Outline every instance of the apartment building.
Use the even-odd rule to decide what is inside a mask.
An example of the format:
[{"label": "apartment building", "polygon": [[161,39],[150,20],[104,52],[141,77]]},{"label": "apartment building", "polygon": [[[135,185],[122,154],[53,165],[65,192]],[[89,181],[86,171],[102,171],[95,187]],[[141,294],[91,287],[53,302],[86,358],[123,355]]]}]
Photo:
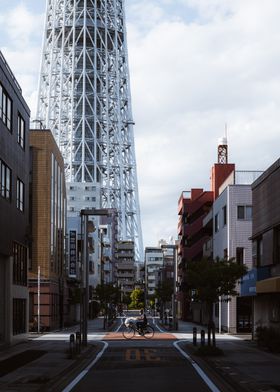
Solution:
[{"label": "apartment building", "polygon": [[21,88],[1,52],[0,53],[0,344],[13,344],[27,337],[28,327],[28,295],[27,280],[28,250],[30,237],[28,217],[29,213],[29,144],[28,134],[30,115],[30,111],[23,97]]},{"label": "apartment building", "polygon": [[129,295],[133,290],[135,286],[136,276],[135,258],[134,243],[133,241],[117,241],[115,249],[115,259],[116,259],[114,275],[117,283],[121,290],[124,295]]},{"label": "apartment building", "polygon": [[[31,325],[37,324],[38,306],[40,311],[40,329],[51,330],[63,326],[65,316],[69,311],[66,301],[66,288],[65,277],[66,269],[65,246],[66,216],[66,192],[64,172],[64,161],[50,130],[30,130],[30,153],[31,183],[30,188],[31,214],[32,242],[30,252],[31,260],[28,273],[30,310],[29,316]],[[40,296],[38,296],[38,278],[40,282]]]},{"label": "apartment building", "polygon": [[279,331],[280,325],[280,224],[280,159],[277,159],[252,185],[253,217],[252,242],[253,240],[253,269],[250,271],[251,279],[249,287],[252,289],[255,285],[254,310],[254,327],[262,326],[271,327]]},{"label": "apartment building", "polygon": [[146,247],[145,250],[145,287],[146,299],[154,295],[157,286],[160,278],[160,271],[163,266],[163,261],[164,257],[162,248],[152,247]]}]

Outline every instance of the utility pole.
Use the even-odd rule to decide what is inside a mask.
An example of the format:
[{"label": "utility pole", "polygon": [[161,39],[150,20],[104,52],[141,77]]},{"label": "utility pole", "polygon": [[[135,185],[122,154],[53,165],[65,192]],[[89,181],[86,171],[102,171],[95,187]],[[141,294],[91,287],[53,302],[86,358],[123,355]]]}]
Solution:
[{"label": "utility pole", "polygon": [[40,332],[40,266],[38,266],[38,284],[37,301],[37,330],[39,334]]}]

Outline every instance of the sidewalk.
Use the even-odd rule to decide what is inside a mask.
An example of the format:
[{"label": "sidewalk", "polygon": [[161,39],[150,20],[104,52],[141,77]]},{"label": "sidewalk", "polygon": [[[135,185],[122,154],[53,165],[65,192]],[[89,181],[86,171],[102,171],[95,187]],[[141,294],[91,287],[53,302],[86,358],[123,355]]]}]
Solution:
[{"label": "sidewalk", "polygon": [[82,349],[81,353],[72,358],[69,354],[69,338],[71,333],[75,333],[80,327],[76,326],[54,333],[48,333],[40,335],[31,333],[28,341],[0,350],[0,391],[18,392],[53,391],[62,391],[61,386],[64,387],[68,379],[72,379],[76,373],[85,366],[87,362],[94,358],[102,346],[97,340],[91,342],[91,335],[93,335],[101,340],[106,331],[103,330],[103,318],[97,318],[93,320],[89,320],[88,327],[89,334],[88,339],[88,346]]},{"label": "sidewalk", "polygon": [[174,333],[177,338],[182,338],[182,334],[187,334],[189,342],[181,344],[184,349],[190,353],[197,363],[207,371],[221,378],[231,385],[233,391],[250,391],[275,392],[280,391],[280,354],[273,354],[258,347],[256,342],[252,341],[250,335],[245,335],[217,334],[217,347],[221,348],[224,352],[224,356],[214,357],[201,357],[195,356],[195,349],[192,343],[192,333],[193,327],[196,327],[198,332],[198,345],[200,345],[200,331],[204,328],[207,338],[207,327],[191,323],[179,321],[178,326],[178,333]]}]

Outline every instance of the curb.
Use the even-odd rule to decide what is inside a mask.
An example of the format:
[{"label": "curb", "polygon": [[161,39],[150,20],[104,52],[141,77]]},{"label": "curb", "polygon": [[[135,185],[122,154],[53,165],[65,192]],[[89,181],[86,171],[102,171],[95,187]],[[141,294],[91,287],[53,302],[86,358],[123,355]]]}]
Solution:
[{"label": "curb", "polygon": [[85,348],[83,352],[76,358],[75,362],[67,367],[59,374],[53,379],[40,388],[40,392],[50,392],[48,391],[56,392],[60,392],[85,368],[93,359],[93,357],[96,357],[100,350],[102,346],[100,342],[97,341],[89,347]]},{"label": "curb", "polygon": [[252,386],[253,381],[249,382],[248,380],[248,387],[239,384],[241,383],[237,380],[235,380],[226,373],[216,366],[214,362],[208,357],[200,357],[195,355],[195,350],[191,343],[184,342],[184,344],[180,344],[181,348],[185,350],[201,368],[202,368],[221,391],[232,392],[252,392],[257,390],[256,386]]}]

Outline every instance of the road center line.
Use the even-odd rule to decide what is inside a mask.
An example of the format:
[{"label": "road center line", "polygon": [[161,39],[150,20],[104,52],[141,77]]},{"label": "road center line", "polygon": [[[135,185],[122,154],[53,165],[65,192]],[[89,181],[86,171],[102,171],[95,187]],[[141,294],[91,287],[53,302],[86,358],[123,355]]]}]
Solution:
[{"label": "road center line", "polygon": [[199,366],[184,350],[179,347],[179,343],[184,342],[188,342],[188,340],[181,340],[173,343],[174,347],[189,361],[199,375],[207,385],[212,392],[220,392],[220,391]]},{"label": "road center line", "polygon": [[89,371],[96,363],[101,357],[107,348],[108,347],[108,343],[103,341],[101,342],[105,345],[104,346],[101,351],[100,351],[92,362],[75,378],[67,387],[62,390],[62,392],[70,392],[81,380]]}]

